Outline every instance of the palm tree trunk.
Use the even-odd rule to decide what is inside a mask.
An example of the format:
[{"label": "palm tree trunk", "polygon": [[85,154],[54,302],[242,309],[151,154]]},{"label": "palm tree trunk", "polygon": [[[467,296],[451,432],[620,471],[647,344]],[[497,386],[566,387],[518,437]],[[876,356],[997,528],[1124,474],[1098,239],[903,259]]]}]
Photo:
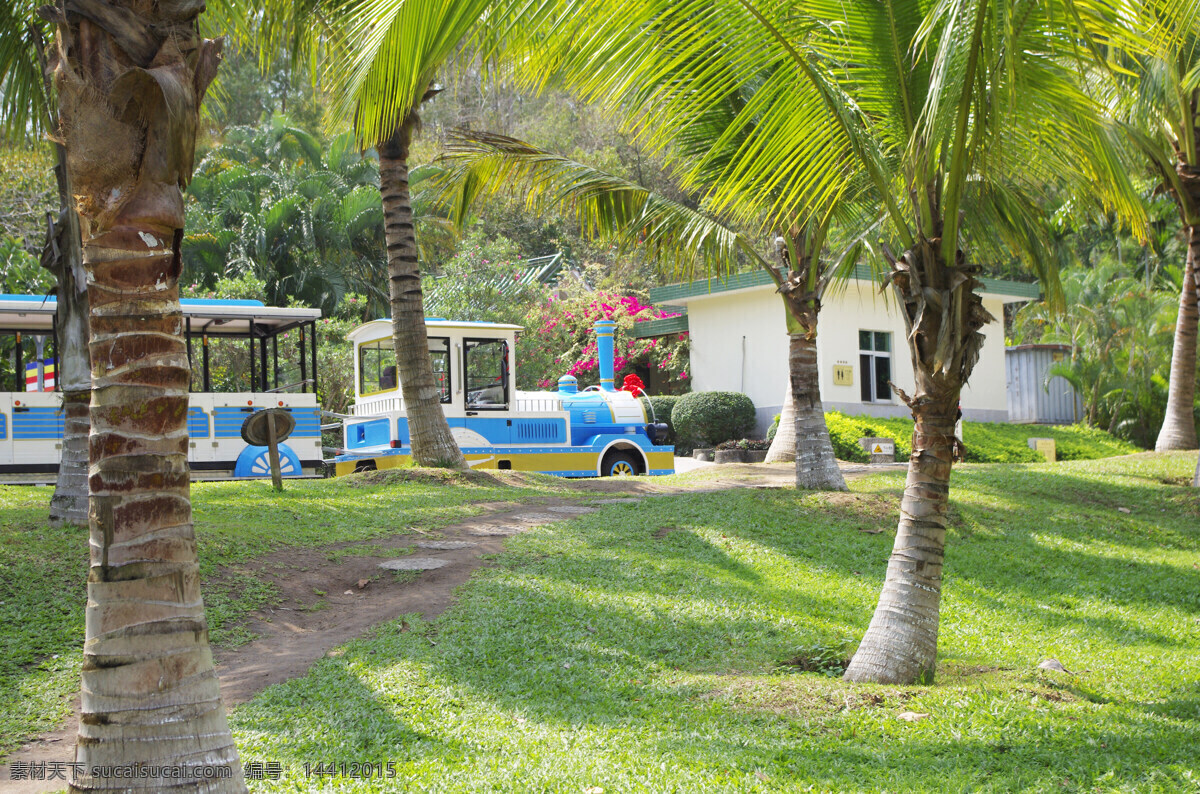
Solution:
[{"label": "palm tree trunk", "polygon": [[394,342],[404,405],[411,433],[412,456],[419,465],[466,468],[466,461],[453,437],[442,409],[429,354],[417,250],[408,183],[408,152],[414,120],[410,118],[399,125],[392,138],[379,147],[381,193],[384,212]]},{"label": "palm tree trunk", "polygon": [[[73,789],[245,791],[238,755],[228,728],[209,647],[190,510],[187,424],[189,370],[178,293],[184,216],[182,187],[191,176],[199,103],[218,66],[221,43],[200,39],[196,19],[203,5],[81,2],[44,9],[59,25],[53,62],[68,169],[79,215],[90,312],[89,344],[93,386],[90,410],[90,562],[79,732],[76,753],[84,773],[70,784]],[[162,768],[165,772],[139,779],[91,773],[98,768],[133,764]]]},{"label": "palm tree trunk", "polygon": [[826,423],[820,394],[815,327],[810,333],[791,334],[789,348],[789,370],[794,408],[796,483],[797,489],[846,490],[846,486],[834,454]]},{"label": "palm tree trunk", "polygon": [[794,462],[796,455],[796,449],[795,406],[793,398],[792,380],[790,366],[791,361],[789,355],[789,373],[786,383],[786,388],[779,421],[775,435],[772,441],[765,459],[765,463],[773,463]]},{"label": "palm tree trunk", "polygon": [[1200,257],[1200,226],[1188,226],[1189,240],[1173,346],[1167,406],[1164,421],[1155,445],[1156,452],[1197,449],[1194,407],[1196,381],[1198,306],[1196,267]]},{"label": "palm tree trunk", "polygon": [[901,516],[880,599],[867,632],[844,675],[849,681],[906,684],[932,681],[935,670],[949,484],[956,443],[954,435],[960,392],[977,361],[983,341],[982,326],[993,320],[975,290],[981,283],[973,277],[976,268],[967,267],[960,251],[954,269],[948,268],[940,255],[940,240],[922,240],[898,260],[887,255],[893,271],[889,276],[906,322],[916,388],[912,397],[892,386],[911,410],[915,423],[907,483],[901,505]]},{"label": "palm tree trunk", "polygon": [[64,426],[61,455],[55,490],[50,502],[49,515],[51,522],[84,525],[88,523],[88,447],[91,376],[88,352],[88,315],[87,284],[81,247],[79,217],[70,205],[71,193],[67,179],[65,151],[61,145],[55,145],[58,162],[55,170],[58,181],[61,212],[43,254],[43,264],[55,274],[57,282],[57,310],[55,319],[57,336],[56,371],[57,386],[62,395]]},{"label": "palm tree trunk", "polygon": [[914,407],[913,451],[901,507],[901,517],[879,602],[867,632],[845,675],[847,680],[905,684],[933,681],[936,658],[946,515],[957,404],[957,395],[953,401],[925,402]]}]

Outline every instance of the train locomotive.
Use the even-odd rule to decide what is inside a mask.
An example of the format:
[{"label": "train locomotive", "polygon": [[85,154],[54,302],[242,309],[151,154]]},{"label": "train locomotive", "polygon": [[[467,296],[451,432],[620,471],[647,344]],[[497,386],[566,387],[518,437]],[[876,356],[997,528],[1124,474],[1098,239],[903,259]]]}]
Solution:
[{"label": "train locomotive", "polygon": [[[674,470],[674,448],[666,442],[667,425],[646,414],[642,401],[628,391],[617,390],[614,383],[614,321],[601,320],[595,324],[601,384],[580,391],[576,379],[568,374],[559,379],[557,391],[528,392],[515,389],[515,338],[521,326],[427,318],[427,337],[436,386],[452,434],[471,468],[526,471],[569,477],[672,474]],[[356,401],[343,421],[344,447],[334,459],[334,475],[411,465],[411,438],[392,345],[391,321],[377,320],[356,328],[349,336],[355,347]]]}]

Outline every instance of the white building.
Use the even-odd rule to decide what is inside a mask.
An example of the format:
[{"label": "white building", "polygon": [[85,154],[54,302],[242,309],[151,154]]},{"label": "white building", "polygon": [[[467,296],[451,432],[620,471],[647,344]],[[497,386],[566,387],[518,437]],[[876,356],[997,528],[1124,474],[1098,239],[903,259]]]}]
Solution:
[{"label": "white building", "polygon": [[[758,432],[763,433],[781,408],[787,380],[789,343],[784,304],[767,272],[756,270],[719,279],[708,279],[651,289],[650,299],[656,305],[685,307],[686,316],[638,324],[640,337],[689,330],[691,341],[691,387],[698,391],[742,391],[754,401],[758,414]],[[886,384],[889,379],[911,395],[915,386],[903,321],[889,291],[882,294],[866,269],[860,267],[854,279],[830,289],[823,300],[818,333],[818,358],[821,394],[825,408],[858,415],[899,416],[910,414]],[[983,330],[987,341],[961,400],[965,418],[978,421],[1008,421],[1003,315],[1003,304],[1035,299],[1040,295],[1038,285],[984,278],[983,305],[998,321]]]}]

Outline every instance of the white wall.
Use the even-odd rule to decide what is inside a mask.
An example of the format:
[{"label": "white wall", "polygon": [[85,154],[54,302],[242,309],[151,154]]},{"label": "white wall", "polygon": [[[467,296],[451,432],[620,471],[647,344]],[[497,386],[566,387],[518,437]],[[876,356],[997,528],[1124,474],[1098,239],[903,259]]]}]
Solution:
[{"label": "white wall", "polygon": [[752,399],[758,411],[759,433],[763,434],[782,405],[787,379],[788,338],[783,303],[771,286],[688,299],[688,320],[691,342],[690,350],[692,389],[698,391],[732,391],[745,393]]},{"label": "white wall", "polygon": [[[693,390],[741,391],[751,397],[759,412],[759,432],[763,432],[780,410],[786,385],[788,345],[784,304],[771,286],[687,298],[691,339],[691,373]],[[826,296],[822,309],[818,337],[818,360],[822,397],[826,408],[853,414],[908,415],[908,409],[893,396],[889,403],[863,403],[861,397],[858,331],[862,330],[883,331],[892,333],[892,381],[911,395],[914,382],[902,319],[889,298],[869,282],[854,281]],[[1000,298],[985,296],[984,305],[998,320],[984,329],[985,341],[980,360],[961,399],[966,418],[987,421],[1008,421],[1002,320],[1004,307]],[[834,386],[833,367],[838,364],[853,366],[854,384],[849,386]]]}]

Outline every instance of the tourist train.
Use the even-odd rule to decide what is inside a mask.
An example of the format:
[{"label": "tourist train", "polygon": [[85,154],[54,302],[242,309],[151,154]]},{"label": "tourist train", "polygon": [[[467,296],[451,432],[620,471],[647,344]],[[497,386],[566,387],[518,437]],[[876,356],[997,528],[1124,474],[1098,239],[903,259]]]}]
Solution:
[{"label": "tourist train", "polygon": [[[521,326],[481,322],[457,322],[433,318],[426,320],[428,343],[434,376],[451,432],[471,468],[528,471],[570,477],[587,477],[642,474],[662,475],[674,472],[674,447],[665,444],[667,425],[647,416],[642,400],[628,391],[617,390],[614,383],[614,322],[603,320],[595,323],[601,384],[580,391],[573,375],[562,376],[556,392],[528,392],[515,389],[515,340]],[[411,438],[397,371],[390,320],[375,320],[353,330],[349,337],[355,348],[356,400],[344,422],[344,449],[335,459],[336,475],[411,464]]]},{"label": "tourist train", "polygon": [[[282,408],[290,412],[297,423],[289,438],[280,445],[281,474],[286,477],[321,476],[324,472],[321,442],[321,414],[315,394],[317,384],[316,323],[321,317],[320,309],[268,307],[256,300],[181,300],[192,379],[188,416],[189,462],[194,479],[221,479],[270,476],[267,448],[247,444],[240,435],[244,419],[262,408]],[[53,296],[0,295],[0,483],[52,483],[60,461],[64,422],[57,373],[58,348],[54,320],[58,304]],[[229,366],[235,356],[239,365],[236,373]]]}]

